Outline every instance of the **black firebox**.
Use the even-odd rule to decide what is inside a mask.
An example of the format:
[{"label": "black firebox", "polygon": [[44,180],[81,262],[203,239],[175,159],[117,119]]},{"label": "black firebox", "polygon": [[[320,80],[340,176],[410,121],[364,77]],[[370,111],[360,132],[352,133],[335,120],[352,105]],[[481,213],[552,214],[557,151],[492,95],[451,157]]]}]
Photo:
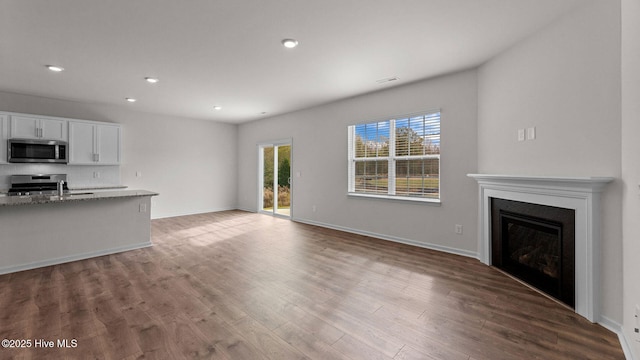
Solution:
[{"label": "black firebox", "polygon": [[575,210],[516,201],[492,198],[491,203],[492,265],[497,267],[571,307],[575,306]]}]

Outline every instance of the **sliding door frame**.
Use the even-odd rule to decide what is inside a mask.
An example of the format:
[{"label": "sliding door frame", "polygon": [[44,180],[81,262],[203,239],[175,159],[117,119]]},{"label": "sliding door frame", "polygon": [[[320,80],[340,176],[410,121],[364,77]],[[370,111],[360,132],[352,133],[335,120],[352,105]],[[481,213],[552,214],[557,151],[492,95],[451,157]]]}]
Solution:
[{"label": "sliding door frame", "polygon": [[[286,138],[277,140],[261,142],[257,144],[258,160],[258,171],[257,212],[271,215],[279,217],[291,219],[293,215],[293,177],[291,176],[289,181],[290,201],[289,215],[279,214],[277,211],[277,204],[278,160],[277,147],[284,146],[290,146],[290,168],[293,168],[293,142],[292,138]],[[264,149],[269,147],[274,147],[274,205],[272,211],[265,211],[263,206],[264,194]]]}]

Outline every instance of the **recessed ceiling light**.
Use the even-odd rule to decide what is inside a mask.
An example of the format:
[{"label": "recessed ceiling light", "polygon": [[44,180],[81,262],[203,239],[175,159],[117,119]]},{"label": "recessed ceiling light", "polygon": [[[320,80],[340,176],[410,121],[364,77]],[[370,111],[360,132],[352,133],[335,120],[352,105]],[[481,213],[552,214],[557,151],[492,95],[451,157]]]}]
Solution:
[{"label": "recessed ceiling light", "polygon": [[297,40],[293,39],[283,39],[282,42],[283,46],[287,48],[295,48],[299,43]]},{"label": "recessed ceiling light", "polygon": [[222,109],[222,107],[217,105],[213,107],[215,111],[216,109],[217,111]]},{"label": "recessed ceiling light", "polygon": [[131,103],[136,102],[136,99],[132,98],[125,98],[126,100],[127,101]]},{"label": "recessed ceiling light", "polygon": [[157,78],[149,77],[145,77],[145,80],[150,83],[154,84],[158,82],[160,80]]},{"label": "recessed ceiling light", "polygon": [[65,69],[59,66],[51,65],[46,65],[46,67],[50,70],[54,72],[60,72],[64,70]]}]

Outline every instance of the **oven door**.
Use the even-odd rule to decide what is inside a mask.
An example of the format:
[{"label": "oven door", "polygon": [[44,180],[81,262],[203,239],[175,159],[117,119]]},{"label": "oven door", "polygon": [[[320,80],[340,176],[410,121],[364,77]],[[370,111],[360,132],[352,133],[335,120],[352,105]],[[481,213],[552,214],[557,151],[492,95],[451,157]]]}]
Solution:
[{"label": "oven door", "polygon": [[67,163],[67,145],[65,142],[55,141],[28,140],[18,139],[10,139],[8,142],[8,162],[13,163]]}]

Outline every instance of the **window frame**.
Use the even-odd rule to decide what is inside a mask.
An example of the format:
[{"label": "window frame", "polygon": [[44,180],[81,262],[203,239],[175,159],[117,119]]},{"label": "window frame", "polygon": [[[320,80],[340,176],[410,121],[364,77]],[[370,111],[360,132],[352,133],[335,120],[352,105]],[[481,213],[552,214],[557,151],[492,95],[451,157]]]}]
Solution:
[{"label": "window frame", "polygon": [[[354,124],[348,126],[348,184],[347,195],[351,197],[356,197],[382,199],[390,200],[419,202],[427,204],[440,205],[442,197],[441,164],[441,135],[442,113],[440,109],[431,110],[404,115],[391,117],[383,120],[362,122]],[[438,137],[439,147],[438,154],[408,155],[396,155],[396,121],[418,117],[427,117],[435,113],[439,114],[439,119],[440,133]],[[400,195],[396,195],[397,161],[417,160],[425,160],[428,159],[438,159],[438,198],[420,196]],[[357,158],[355,152],[356,129],[357,125],[382,123],[389,122],[389,145],[388,156],[377,157],[367,157]],[[356,177],[356,163],[367,161],[387,161],[388,177],[387,193],[361,192],[356,191],[355,187]]]}]

